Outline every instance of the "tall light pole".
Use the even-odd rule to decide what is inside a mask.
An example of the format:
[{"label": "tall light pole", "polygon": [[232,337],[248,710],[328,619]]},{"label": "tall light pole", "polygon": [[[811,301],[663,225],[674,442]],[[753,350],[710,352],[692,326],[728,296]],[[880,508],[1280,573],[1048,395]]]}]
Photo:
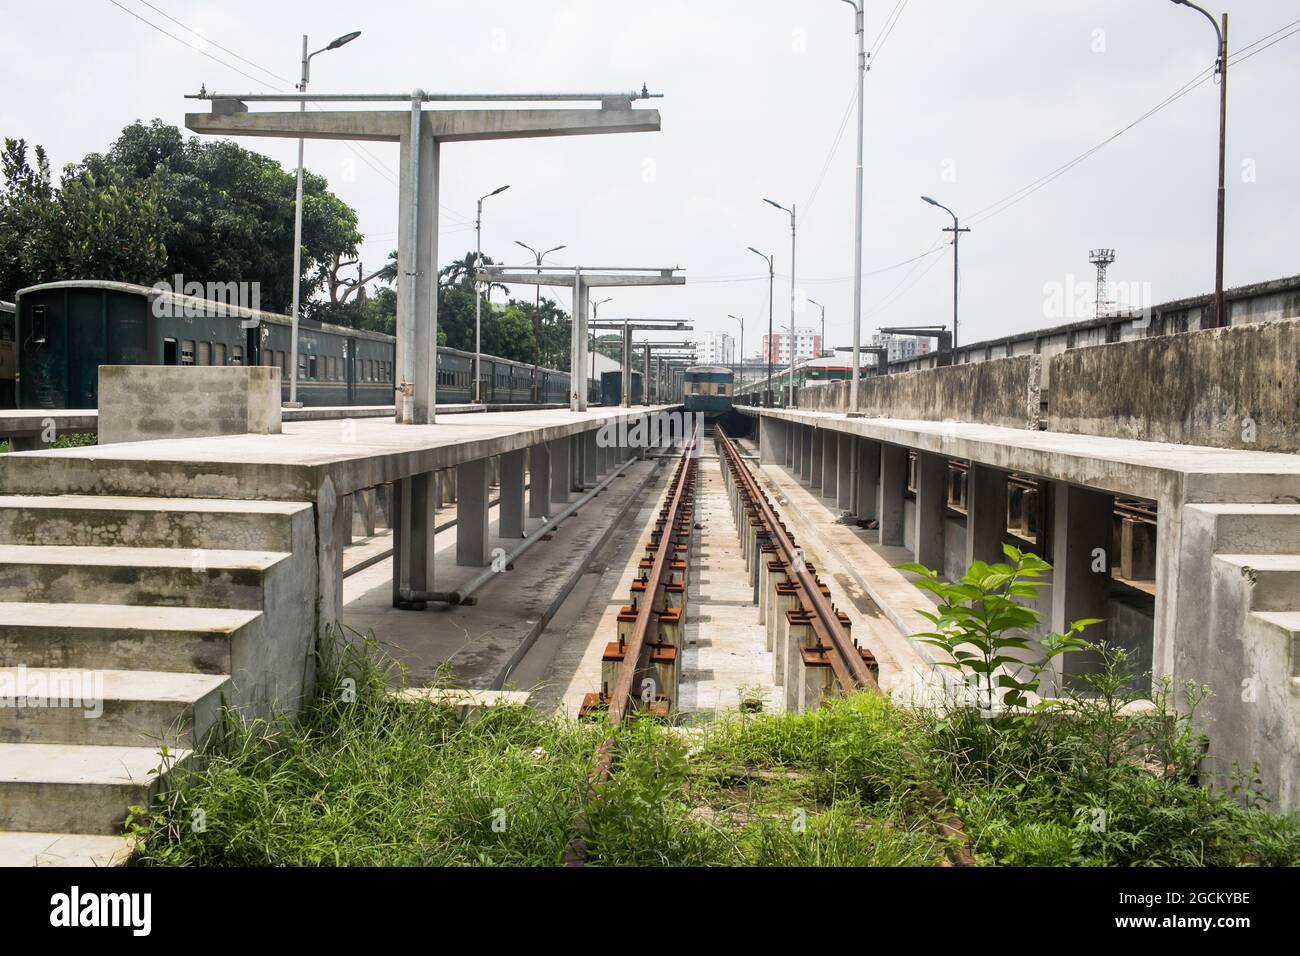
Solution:
[{"label": "tall light pole", "polygon": [[855,28],[858,46],[857,123],[857,160],[856,164],[853,329],[852,365],[850,385],[849,417],[856,417],[862,414],[858,409],[858,382],[860,370],[860,344],[862,289],[863,198],[864,112],[864,95],[865,73],[868,68],[865,44],[864,0],[841,0],[853,7],[855,14]]},{"label": "tall light pole", "polygon": [[927,196],[921,196],[922,200],[949,213],[953,221],[953,227],[945,227],[942,231],[953,232],[954,257],[953,286],[953,312],[952,343],[953,359],[955,363],[956,348],[958,344],[958,261],[959,237],[962,232],[969,232],[970,228],[960,227],[958,216],[945,206],[934,199]]},{"label": "tall light pole", "polygon": [[763,201],[780,210],[787,212],[790,218],[791,240],[791,274],[790,297],[790,324],[789,347],[790,361],[788,395],[787,402],[789,406],[794,407],[794,369],[796,360],[795,341],[796,293],[796,221],[795,204],[788,208],[766,197]]},{"label": "tall light pole", "polygon": [[[295,201],[292,295],[290,377],[290,405],[297,406],[298,340],[300,297],[304,155],[304,140],[299,137]],[[302,35],[301,79],[298,88],[299,92],[305,93],[309,79],[311,58],[322,52],[339,48],[360,36],[360,31],[354,31],[336,38],[320,50],[308,54],[308,35]],[[300,100],[300,112],[306,112],[306,100]]]},{"label": "tall light pole", "polygon": [[728,317],[739,322],[740,326],[739,357],[740,359],[739,368],[736,374],[736,385],[740,385],[743,381],[744,343],[744,318],[733,314],[729,314]]},{"label": "tall light pole", "polygon": [[[598,310],[601,305],[613,300],[611,296],[592,303],[593,329],[591,347],[591,371],[589,381],[595,381],[596,361],[596,346],[595,342],[597,329],[595,324],[598,320]],[[590,384],[587,388],[590,395]]]},{"label": "tall light pole", "polygon": [[820,308],[821,323],[820,346],[818,350],[818,358],[825,350],[825,306],[821,303],[815,300],[807,299],[809,303],[815,305]]},{"label": "tall light pole", "polygon": [[[540,282],[535,288],[535,308],[533,317],[535,348],[535,361],[533,367],[533,397],[534,403],[540,401],[540,385],[538,373],[541,356],[540,329]],[[522,241],[515,240],[516,244],[524,248],[534,255],[539,278],[543,259],[551,253],[566,248],[566,245],[559,245],[540,253]]]},{"label": "tall light pole", "polygon": [[773,377],[772,346],[774,341],[773,332],[773,298],[774,276],[774,256],[765,254],[751,246],[748,250],[763,258],[767,262],[769,269],[769,334],[767,338],[767,375],[764,404],[769,408],[772,404],[772,396],[771,392]]},{"label": "tall light pole", "polygon": [[[471,402],[482,402],[481,393],[481,297],[479,293],[477,272],[482,267],[481,238],[481,224],[483,203],[485,199],[498,194],[508,189],[510,185],[504,185],[477,199],[475,273],[473,284],[475,295],[475,353],[473,373],[473,392]],[[487,288],[490,296],[491,282]]]},{"label": "tall light pole", "polygon": [[1215,68],[1220,78],[1220,89],[1216,244],[1215,311],[1215,326],[1230,325],[1230,319],[1224,312],[1223,281],[1225,211],[1225,168],[1228,52],[1227,42],[1228,34],[1228,14],[1222,14],[1222,27],[1207,10],[1188,0],[1172,0],[1172,2],[1192,8],[1205,16],[1216,30],[1218,55]]}]

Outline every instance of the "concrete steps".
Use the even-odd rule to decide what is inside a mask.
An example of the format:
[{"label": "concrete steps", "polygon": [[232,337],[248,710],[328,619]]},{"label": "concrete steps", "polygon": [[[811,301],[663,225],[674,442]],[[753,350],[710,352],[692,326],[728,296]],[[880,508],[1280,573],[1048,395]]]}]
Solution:
[{"label": "concrete steps", "polygon": [[94,669],[168,671],[221,675],[231,673],[232,646],[238,641],[261,639],[261,611],[217,608],[169,607],[97,604],[0,602],[0,667],[90,668]]},{"label": "concrete steps", "polygon": [[0,687],[29,688],[21,694],[49,695],[40,701],[4,700],[9,691],[0,692],[0,743],[24,744],[31,743],[150,746],[193,748],[195,741],[202,741],[217,720],[227,676],[168,672],[19,667],[0,669]]},{"label": "concrete steps", "polygon": [[260,608],[264,575],[289,557],[289,553],[206,549],[189,550],[141,547],[89,547],[33,545],[0,545],[0,601],[54,603],[113,603],[137,605],[231,608],[253,610]]},{"label": "concrete steps", "polygon": [[1229,504],[1202,504],[1195,505],[1197,509],[1215,516],[1215,552],[1230,554],[1293,554],[1300,550],[1300,504],[1273,504],[1251,503]]},{"label": "concrete steps", "polygon": [[1250,586],[1250,607],[1252,611],[1285,611],[1300,609],[1300,554],[1220,554],[1215,555],[1215,561],[1236,570]]},{"label": "concrete steps", "polygon": [[280,552],[292,550],[291,517],[305,507],[297,502],[126,497],[120,496],[56,495],[48,496],[0,495],[0,544],[96,546],[129,546],[181,549],[200,548]]},{"label": "concrete steps", "polygon": [[[155,772],[162,762],[157,746],[101,746],[70,744],[0,744],[0,830],[34,831],[75,834],[119,835],[129,806],[147,804],[159,786],[160,774]],[[171,751],[169,768],[181,765],[191,757],[190,750]]]},{"label": "concrete steps", "polygon": [[147,805],[172,768],[190,759],[216,724],[225,703],[262,713],[302,692],[303,656],[310,653],[313,624],[302,598],[314,599],[317,563],[313,508],[304,502],[75,495],[0,495],[0,865],[114,865],[125,862],[131,847],[120,831],[131,805]]},{"label": "concrete steps", "polygon": [[1300,683],[1300,610],[1280,612],[1274,611],[1255,611],[1251,613],[1251,621],[1257,630],[1276,640],[1284,642],[1284,646],[1290,654],[1292,680]]},{"label": "concrete steps", "polygon": [[132,851],[132,841],[128,837],[81,834],[34,832],[0,831],[0,867],[33,867],[48,866],[85,867],[104,867],[120,865],[126,862]]}]

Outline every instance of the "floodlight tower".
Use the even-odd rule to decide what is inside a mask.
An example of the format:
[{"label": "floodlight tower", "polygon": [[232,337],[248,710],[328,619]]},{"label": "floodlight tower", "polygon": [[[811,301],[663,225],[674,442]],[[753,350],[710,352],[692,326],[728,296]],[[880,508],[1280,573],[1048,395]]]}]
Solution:
[{"label": "floodlight tower", "polygon": [[1115,249],[1098,248],[1090,251],[1089,260],[1096,268],[1097,275],[1095,297],[1094,318],[1101,318],[1104,310],[1108,310],[1113,303],[1107,298],[1107,269],[1115,260]]}]

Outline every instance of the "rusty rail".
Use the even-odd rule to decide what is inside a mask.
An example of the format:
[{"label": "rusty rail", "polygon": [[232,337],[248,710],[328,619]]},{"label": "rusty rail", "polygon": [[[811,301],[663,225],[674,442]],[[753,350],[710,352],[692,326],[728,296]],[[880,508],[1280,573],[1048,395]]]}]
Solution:
[{"label": "rusty rail", "polygon": [[[612,688],[588,695],[581,712],[583,716],[592,716],[595,711],[602,710],[610,730],[596,751],[594,765],[588,779],[589,796],[597,798],[596,788],[607,780],[612,773],[617,741],[616,729],[622,722],[632,702],[632,685],[638,673],[644,670],[643,658],[660,594],[669,580],[677,544],[683,533],[689,538],[697,463],[695,449],[700,437],[698,432],[687,438],[654,530],[646,550],[653,554],[649,568],[638,576],[633,588],[641,593],[635,604],[635,620],[626,641],[620,641],[622,656]],[[577,821],[578,836],[569,847],[565,857],[565,866],[582,866],[586,859],[586,819],[583,813]],[[688,523],[683,529],[684,516]]]}]

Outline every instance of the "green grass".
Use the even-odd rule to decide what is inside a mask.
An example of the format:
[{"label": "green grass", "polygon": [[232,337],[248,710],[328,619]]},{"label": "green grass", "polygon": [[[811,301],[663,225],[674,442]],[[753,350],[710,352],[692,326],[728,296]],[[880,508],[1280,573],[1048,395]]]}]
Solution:
[{"label": "green grass", "polygon": [[598,865],[718,865],[925,866],[943,862],[944,841],[936,832],[936,791],[956,810],[982,865],[1295,864],[1300,858],[1300,818],[1246,807],[1230,794],[1209,792],[1190,781],[1197,741],[1188,721],[1158,715],[1123,721],[1119,731],[1096,707],[993,722],[960,710],[938,715],[899,708],[878,695],[858,694],[801,715],[731,713],[702,726],[679,729],[634,719],[620,730],[616,773],[593,795],[587,782],[594,753],[608,729],[508,706],[495,707],[466,723],[457,722],[451,709],[426,703],[397,703],[385,694],[390,678],[373,642],[363,642],[324,664],[318,698],[298,722],[245,724],[230,718],[199,771],[178,771],[170,789],[147,811],[136,811],[128,827],[140,838],[134,863],[148,865],[559,865],[583,817],[590,864]]},{"label": "green grass", "polygon": [[[93,434],[75,434],[56,438],[48,447],[53,448],[62,448],[92,446],[97,444],[97,437]],[[8,440],[0,440],[0,453],[6,453],[10,451],[10,444]]]}]

